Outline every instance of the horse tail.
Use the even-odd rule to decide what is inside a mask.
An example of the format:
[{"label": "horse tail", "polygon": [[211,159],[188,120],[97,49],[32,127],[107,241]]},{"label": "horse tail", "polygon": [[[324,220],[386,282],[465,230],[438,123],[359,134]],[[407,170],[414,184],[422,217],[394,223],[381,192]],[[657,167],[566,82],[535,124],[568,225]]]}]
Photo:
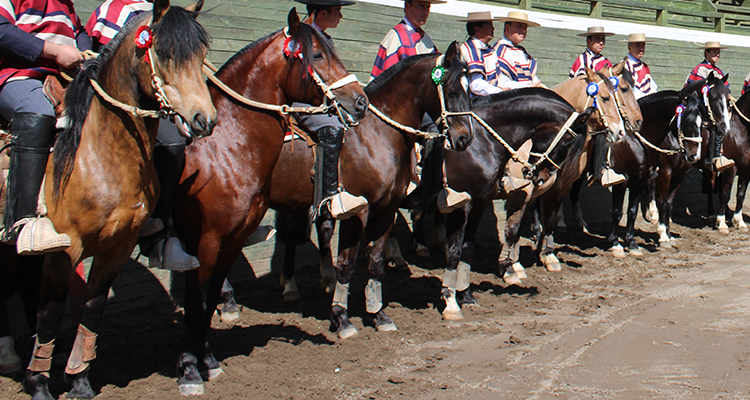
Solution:
[{"label": "horse tail", "polygon": [[68,122],[62,132],[58,135],[54,146],[53,159],[53,177],[54,201],[58,201],[61,192],[67,184],[73,171],[76,154],[80,144],[82,128],[89,110],[94,93],[89,78],[96,75],[98,64],[94,59],[85,62],[79,73],[66,90],[65,96],[66,112]]}]

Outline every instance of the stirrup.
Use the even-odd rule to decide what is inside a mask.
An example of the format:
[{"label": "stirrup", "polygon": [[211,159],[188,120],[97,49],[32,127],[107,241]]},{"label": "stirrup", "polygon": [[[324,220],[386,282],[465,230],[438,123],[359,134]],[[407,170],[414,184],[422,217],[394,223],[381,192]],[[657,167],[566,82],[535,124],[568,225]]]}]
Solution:
[{"label": "stirrup", "polygon": [[257,228],[249,237],[247,237],[243,244],[243,247],[246,247],[269,240],[275,236],[276,232],[273,226],[269,225],[262,225]]},{"label": "stirrup", "polygon": [[155,245],[149,258],[149,268],[159,268],[179,272],[189,271],[200,267],[199,260],[195,257],[186,253],[177,237],[170,237],[160,241]]},{"label": "stirrup", "polygon": [[67,248],[71,245],[70,237],[66,234],[61,234],[56,231],[51,220],[45,217],[38,218],[25,218],[15,223],[12,229],[15,230],[22,225],[16,239],[16,247],[19,255],[36,255],[45,253],[61,251]]},{"label": "stirrup", "polygon": [[446,214],[463,207],[471,201],[471,196],[466,192],[457,192],[449,187],[447,187],[441,191],[438,196],[437,204],[439,212]]},{"label": "stirrup", "polygon": [[722,155],[723,156],[716,157],[712,160],[713,166],[715,170],[715,171],[720,172],[734,165],[735,163],[734,161]]},{"label": "stirrup", "polygon": [[368,204],[368,202],[364,196],[355,196],[345,191],[343,191],[336,194],[330,198],[329,207],[332,217],[338,220],[346,220],[362,211]]},{"label": "stirrup", "polygon": [[617,173],[611,168],[608,168],[602,171],[601,185],[606,188],[612,186],[620,184],[626,181],[626,179],[624,175]]},{"label": "stirrup", "polygon": [[521,179],[509,174],[507,174],[502,177],[501,181],[502,187],[505,193],[510,193],[514,191],[522,189],[531,184],[531,180]]}]

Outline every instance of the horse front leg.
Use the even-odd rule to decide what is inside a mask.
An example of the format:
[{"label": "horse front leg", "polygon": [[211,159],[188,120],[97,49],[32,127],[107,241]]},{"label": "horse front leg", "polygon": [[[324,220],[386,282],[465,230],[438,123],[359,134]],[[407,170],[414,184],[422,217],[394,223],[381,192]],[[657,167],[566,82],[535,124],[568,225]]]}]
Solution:
[{"label": "horse front leg", "polygon": [[[393,331],[397,330],[395,323],[384,311],[387,303],[383,301],[382,288],[382,280],[385,274],[385,251],[388,239],[393,226],[393,218],[390,218],[390,226],[376,233],[377,238],[368,244],[366,250],[366,256],[368,264],[369,279],[365,288],[365,304],[369,322],[379,332]],[[387,221],[370,221],[368,228],[382,224],[388,225]]]},{"label": "horse front leg", "polygon": [[429,257],[430,253],[429,248],[426,244],[425,228],[426,229],[424,218],[426,212],[429,207],[429,204],[421,203],[417,203],[411,213],[413,238],[413,248],[417,256],[422,257]]},{"label": "horse front leg", "polygon": [[661,169],[657,179],[652,179],[648,181],[647,185],[648,191],[648,195],[646,198],[648,201],[648,203],[642,203],[643,210],[642,210],[644,219],[649,222],[655,225],[659,223],[659,213],[658,203],[656,199],[657,193],[657,188],[658,184],[657,180],[662,176]]},{"label": "horse front leg", "polygon": [[353,217],[347,220],[341,221],[339,235],[339,252],[336,269],[336,277],[337,279],[332,301],[331,314],[332,327],[336,330],[337,334],[340,339],[345,339],[353,337],[357,334],[357,330],[351,322],[348,312],[348,308],[349,286],[353,275],[359,244],[363,234],[364,224],[362,221],[366,221],[367,215],[366,210],[357,217]]},{"label": "horse front leg", "polygon": [[331,243],[334,232],[336,220],[332,218],[322,218],[317,221],[316,226],[318,238],[320,261],[320,271],[321,277],[320,284],[327,294],[333,293],[336,285],[336,272],[333,264]]},{"label": "horse front leg", "polygon": [[560,261],[556,256],[554,252],[555,249],[554,236],[555,229],[560,228],[554,224],[559,219],[557,214],[560,209],[555,202],[551,202],[547,195],[544,195],[538,199],[539,206],[537,209],[539,216],[539,220],[541,231],[538,237],[537,249],[539,249],[540,262],[544,265],[548,272],[558,272],[562,270]]},{"label": "horse front leg", "polygon": [[617,232],[619,227],[619,222],[622,218],[623,206],[626,188],[625,184],[612,186],[612,212],[611,210],[612,224],[611,231],[608,237],[608,240],[611,246],[610,250],[616,258],[622,258],[626,256],[623,248],[620,244]]},{"label": "horse front leg", "polygon": [[719,210],[717,214],[716,222],[717,230],[722,234],[728,234],[729,230],[726,221],[727,216],[729,213],[728,203],[731,196],[731,191],[736,173],[736,167],[732,166],[721,172],[718,179],[719,189]]},{"label": "horse front leg", "polygon": [[506,201],[506,226],[504,232],[504,239],[498,262],[499,264],[499,273],[507,284],[511,285],[516,284],[520,284],[521,280],[527,278],[523,267],[519,261],[519,248],[518,243],[523,215],[530,197],[531,191],[534,187],[529,186],[510,195]]},{"label": "horse front leg", "polygon": [[638,257],[643,256],[643,251],[636,243],[634,239],[634,227],[636,218],[637,218],[641,195],[644,189],[644,185],[640,184],[635,187],[630,188],[628,204],[627,221],[626,227],[625,242],[628,248],[630,254]]},{"label": "horse front leg", "polygon": [[106,303],[111,286],[122,267],[128,259],[135,245],[135,239],[133,241],[118,251],[107,254],[99,254],[94,257],[86,285],[86,295],[80,322],[77,329],[77,334],[65,370],[66,375],[72,384],[72,388],[68,394],[68,398],[79,399],[90,399],[94,397],[95,393],[90,384],[89,380],[90,364],[96,357],[96,345],[98,328],[105,309]]},{"label": "horse front leg", "polygon": [[226,278],[223,283],[220,295],[223,306],[220,312],[220,319],[226,323],[233,324],[239,320],[239,316],[240,308],[236,302],[233,287]]},{"label": "horse front leg", "polygon": [[584,178],[580,178],[574,182],[571,189],[570,194],[574,219],[580,228],[583,232],[588,233],[588,226],[583,217],[581,208],[580,203],[580,194],[584,182]]},{"label": "horse front leg", "polygon": [[[670,194],[672,168],[663,164],[660,169],[658,177],[654,180],[653,199],[655,200],[658,211],[658,217],[651,217],[650,222],[657,224],[657,232],[659,236],[659,245],[663,248],[668,248],[672,246],[669,228],[669,220],[671,213]],[[648,188],[651,188],[650,183]]]},{"label": "horse front leg", "polygon": [[738,180],[736,198],[736,209],[734,212],[732,220],[734,226],[738,228],[740,232],[747,233],[748,231],[748,225],[744,222],[743,213],[743,206],[748,184],[750,180],[750,175],[738,175]]},{"label": "horse front leg", "polygon": [[447,215],[447,228],[446,232],[451,232],[446,238],[446,268],[443,279],[441,297],[445,303],[445,307],[442,313],[444,320],[461,320],[463,317],[459,305],[460,299],[464,299],[475,304],[476,301],[470,293],[470,266],[468,263],[461,261],[462,251],[467,219],[466,217],[469,213],[472,205],[468,204],[461,210],[455,210]]},{"label": "horse front leg", "polygon": [[68,254],[64,252],[46,254],[42,276],[39,307],[36,330],[37,334],[31,358],[24,381],[24,387],[34,400],[53,400],[48,387],[49,376],[54,348],[54,340],[63,315],[69,289],[75,270]]},{"label": "horse front leg", "polygon": [[[16,265],[18,258],[15,246],[0,244],[0,353],[0,375],[9,376],[18,374],[24,370],[21,359],[16,352],[14,339],[11,334],[9,317],[7,304],[10,297],[13,292],[13,286],[15,282],[13,278]],[[28,307],[27,302],[24,300],[24,308]],[[36,313],[36,309],[34,309],[34,314]]]}]

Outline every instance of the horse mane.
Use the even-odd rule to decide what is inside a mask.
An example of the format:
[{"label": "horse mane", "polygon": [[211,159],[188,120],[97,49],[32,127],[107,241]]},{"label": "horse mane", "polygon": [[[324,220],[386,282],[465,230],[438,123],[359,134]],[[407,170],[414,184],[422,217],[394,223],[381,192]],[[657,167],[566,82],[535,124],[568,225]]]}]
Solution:
[{"label": "horse mane", "polygon": [[[439,57],[441,53],[428,53],[413,56],[403,59],[394,65],[384,71],[368,84],[364,89],[365,93],[369,95],[377,90],[402,70],[411,66],[425,59],[433,59]],[[460,55],[456,55],[453,63],[447,68],[444,85],[446,87],[453,87],[458,79],[464,75],[465,63],[460,59]]]},{"label": "horse mane", "polygon": [[521,88],[519,89],[509,90],[486,96],[476,96],[471,99],[471,108],[484,106],[498,101],[502,101],[511,98],[533,95],[552,100],[561,101],[566,104],[572,109],[572,107],[563,98],[553,91],[541,88]]},{"label": "horse mane", "polygon": [[[316,39],[324,52],[329,55],[335,55],[337,54],[333,43],[331,39],[327,37],[319,30],[306,23],[299,23],[298,28],[291,36],[289,41],[298,44],[302,50],[301,67],[302,75],[300,79],[311,79],[310,75],[306,73],[310,66],[310,61],[314,59],[313,54],[313,37]],[[283,30],[278,30],[255,41],[247,45],[234,55],[219,69],[219,73],[241,60],[245,54],[274,37]]]},{"label": "horse mane", "polygon": [[[59,199],[61,190],[68,182],[73,170],[77,150],[80,144],[82,129],[90,109],[94,94],[90,79],[98,80],[100,72],[113,58],[125,38],[129,36],[145,19],[150,17],[152,12],[140,14],[128,21],[109,43],[102,48],[98,57],[84,61],[78,74],[68,87],[65,94],[66,114],[69,121],[55,141],[53,159],[54,179],[54,199]],[[177,66],[184,65],[207,48],[211,37],[195,19],[198,13],[187,11],[180,7],[172,6],[160,20],[151,27],[156,38],[153,49],[160,58],[172,61]]]},{"label": "horse mane", "polygon": [[656,104],[660,103],[664,100],[670,98],[679,97],[679,92],[672,90],[665,90],[640,98],[638,101],[639,106],[643,109],[645,107],[651,107]]},{"label": "horse mane", "polygon": [[695,91],[699,91],[702,86],[707,83],[707,80],[704,78],[699,80],[691,82],[680,90],[680,94],[683,95]]},{"label": "horse mane", "polygon": [[631,73],[627,69],[623,68],[621,74],[623,78],[630,86],[631,87],[635,87],[635,82],[633,78]]}]

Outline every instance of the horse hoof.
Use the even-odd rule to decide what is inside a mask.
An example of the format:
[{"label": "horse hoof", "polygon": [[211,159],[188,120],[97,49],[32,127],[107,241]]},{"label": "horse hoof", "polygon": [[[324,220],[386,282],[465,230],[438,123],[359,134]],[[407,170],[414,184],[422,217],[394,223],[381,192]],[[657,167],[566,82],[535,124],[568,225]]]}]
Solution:
[{"label": "horse hoof", "polygon": [[300,292],[294,292],[286,293],[286,292],[282,294],[283,301],[289,303],[294,302],[301,301],[301,297],[299,293]]},{"label": "horse hoof", "polygon": [[472,291],[469,289],[467,289],[462,291],[458,291],[456,295],[457,302],[459,306],[479,306],[477,299],[473,295]]},{"label": "horse hoof", "polygon": [[184,396],[199,395],[204,395],[204,385],[201,383],[190,383],[188,384],[180,384],[179,387],[180,394]]},{"label": "horse hoof", "polygon": [[728,227],[719,227],[717,229],[720,234],[727,235],[729,234],[729,230]]},{"label": "horse hoof", "polygon": [[219,367],[217,368],[212,368],[207,371],[207,377],[209,381],[217,378],[223,374],[224,374],[223,368]]},{"label": "horse hoof", "polygon": [[738,228],[739,232],[744,233],[748,233],[749,231],[748,227],[746,226],[741,226]]},{"label": "horse hoof", "polygon": [[232,324],[239,320],[239,312],[226,312],[222,311],[220,314],[221,320],[226,323]]},{"label": "horse hoof", "polygon": [[674,243],[671,241],[664,241],[659,243],[659,247],[663,249],[670,249],[674,247]]},{"label": "horse hoof", "polygon": [[503,275],[503,279],[506,284],[511,285],[517,285],[521,284],[521,280],[518,276],[518,274],[514,272],[512,273],[507,272]]},{"label": "horse hoof", "polygon": [[10,375],[22,372],[23,370],[22,362],[20,358],[17,354],[14,347],[14,341],[11,336],[8,336],[0,338],[0,375]]},{"label": "horse hoof", "polygon": [[617,246],[613,246],[610,250],[615,258],[623,258],[626,256],[624,250],[622,246],[618,245]]},{"label": "horse hoof", "polygon": [[447,309],[443,311],[442,315],[444,320],[451,321],[456,321],[463,320],[464,318],[460,310],[447,310]]},{"label": "horse hoof", "polygon": [[559,272],[562,270],[561,263],[559,262],[553,262],[549,264],[546,264],[545,266],[548,272]]},{"label": "horse hoof", "polygon": [[637,248],[629,249],[629,253],[634,256],[638,257],[642,257],[644,254],[641,248],[639,247],[635,247]]},{"label": "horse hoof", "polygon": [[527,277],[524,268],[520,262],[515,262],[512,266],[513,269],[517,275],[519,279],[526,279]]},{"label": "horse hoof", "polygon": [[386,323],[382,324],[376,326],[376,330],[379,332],[385,332],[396,331],[397,329],[395,323],[391,322],[390,323]]},{"label": "horse hoof", "polygon": [[358,335],[358,331],[352,326],[350,327],[344,328],[340,328],[337,332],[337,336],[341,339],[347,339],[355,337]]}]

